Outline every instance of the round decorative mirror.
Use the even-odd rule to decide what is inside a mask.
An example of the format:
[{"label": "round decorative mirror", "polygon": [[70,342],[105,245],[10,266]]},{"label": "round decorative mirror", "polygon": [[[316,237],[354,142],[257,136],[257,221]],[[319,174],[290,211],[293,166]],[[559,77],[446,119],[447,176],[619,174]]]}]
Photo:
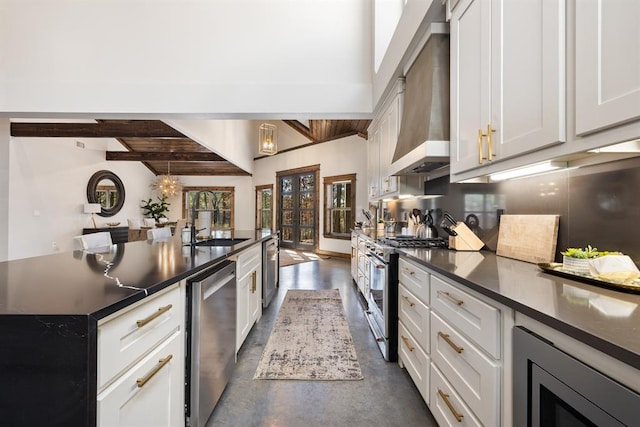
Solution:
[{"label": "round decorative mirror", "polygon": [[119,177],[112,172],[107,170],[102,170],[93,174],[88,183],[87,188],[87,199],[89,203],[99,203],[101,206],[101,212],[97,215],[105,217],[109,217],[114,215],[120,211],[124,204],[125,198],[125,191],[124,186]]}]

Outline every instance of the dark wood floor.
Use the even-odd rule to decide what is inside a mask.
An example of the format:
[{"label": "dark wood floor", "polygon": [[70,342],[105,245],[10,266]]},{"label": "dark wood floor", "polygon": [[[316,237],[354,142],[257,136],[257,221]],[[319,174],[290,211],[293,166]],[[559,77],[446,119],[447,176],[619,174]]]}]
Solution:
[{"label": "dark wood floor", "polygon": [[[350,273],[349,261],[341,259],[323,259],[280,268],[280,287],[269,307],[264,310],[262,318],[253,328],[238,355],[238,363],[233,376],[209,421],[206,426],[276,426],[280,427],[349,426],[374,426],[378,427],[395,426],[437,426],[427,407],[408,374],[395,363],[386,362],[379,351],[365,318]],[[365,380],[357,381],[252,380],[253,375],[287,289],[335,289],[339,289],[363,374]]]}]

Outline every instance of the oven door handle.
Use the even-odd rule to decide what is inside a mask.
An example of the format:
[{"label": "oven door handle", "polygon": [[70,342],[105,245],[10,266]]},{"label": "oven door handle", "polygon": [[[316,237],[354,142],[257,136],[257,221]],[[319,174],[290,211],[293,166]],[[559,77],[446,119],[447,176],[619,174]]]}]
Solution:
[{"label": "oven door handle", "polygon": [[366,256],[368,256],[375,265],[375,268],[378,269],[384,269],[386,268],[386,264],[380,260],[377,256],[372,254],[373,253],[367,253]]}]

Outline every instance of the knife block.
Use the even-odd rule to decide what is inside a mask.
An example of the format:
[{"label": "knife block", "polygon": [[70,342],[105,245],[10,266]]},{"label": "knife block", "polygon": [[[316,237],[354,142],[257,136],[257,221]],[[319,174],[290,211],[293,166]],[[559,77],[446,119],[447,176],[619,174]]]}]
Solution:
[{"label": "knife block", "polygon": [[454,226],[449,227],[458,234],[455,236],[449,236],[449,248],[460,251],[478,251],[484,246],[484,242],[477,237],[463,222],[459,222]]}]

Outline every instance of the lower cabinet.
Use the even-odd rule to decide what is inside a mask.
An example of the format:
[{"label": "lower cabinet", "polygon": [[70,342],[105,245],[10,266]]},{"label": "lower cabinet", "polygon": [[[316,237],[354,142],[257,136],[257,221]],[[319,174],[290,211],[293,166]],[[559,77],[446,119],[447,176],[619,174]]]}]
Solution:
[{"label": "lower cabinet", "polygon": [[184,425],[185,419],[183,399],[184,399],[184,366],[182,361],[184,349],[183,333],[176,331],[160,345],[98,395],[97,404],[97,412],[98,426],[169,427]]},{"label": "lower cabinet", "polygon": [[185,424],[184,409],[185,311],[186,289],[183,281],[118,312],[100,321],[98,325],[98,367],[97,426],[168,426],[181,426]]},{"label": "lower cabinet", "polygon": [[511,426],[511,343],[510,332],[514,322],[514,315],[512,310],[414,262],[401,258],[399,264],[399,316],[398,333],[399,363],[407,370],[440,426]]},{"label": "lower cabinet", "polygon": [[262,258],[261,245],[257,245],[239,254],[236,258],[237,302],[236,352],[239,351],[254,324],[260,319],[262,312]]}]

